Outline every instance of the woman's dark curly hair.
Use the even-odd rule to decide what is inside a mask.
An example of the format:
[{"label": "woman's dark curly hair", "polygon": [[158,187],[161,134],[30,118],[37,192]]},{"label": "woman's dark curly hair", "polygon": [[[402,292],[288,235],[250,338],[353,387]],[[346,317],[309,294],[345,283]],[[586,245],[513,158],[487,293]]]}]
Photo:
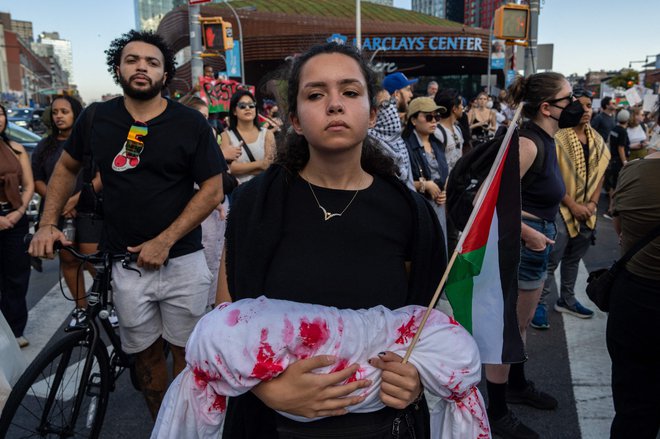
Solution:
[{"label": "woman's dark curly hair", "polygon": [[[51,133],[45,140],[45,145],[38,158],[38,162],[41,166],[58,148],[57,138],[60,134],[60,130],[55,123],[52,123]],[[52,100],[51,107],[52,112],[52,106],[55,102],[55,101],[60,99],[65,100],[70,104],[72,110],[74,123],[82,112],[83,108],[80,102],[76,99],[67,95],[58,95]]]},{"label": "woman's dark curly hair", "polygon": [[162,53],[164,60],[164,70],[166,74],[166,79],[163,88],[165,88],[174,77],[176,70],[176,65],[174,57],[174,53],[168,46],[160,35],[149,31],[141,31],[131,30],[120,37],[112,41],[109,48],[105,51],[108,70],[112,75],[116,83],[120,83],[117,69],[120,65],[122,52],[126,45],[132,42],[139,41],[156,46]]},{"label": "woman's dark curly hair", "polygon": [[238,89],[232,96],[230,100],[229,117],[229,127],[233,129],[237,129],[238,118],[234,113],[241,98],[248,96],[252,100],[255,105],[255,116],[253,120],[253,124],[258,128],[260,127],[258,120],[258,112],[256,106],[256,100],[254,96],[250,91],[243,89]]},{"label": "woman's dark curly hair", "polygon": [[[352,46],[332,42],[312,47],[294,59],[293,64],[288,74],[287,102],[284,107],[288,109],[289,116],[297,116],[297,98],[299,90],[302,69],[307,62],[317,55],[338,53],[347,56],[357,62],[364,76],[371,110],[375,110],[376,106],[375,98],[377,87],[377,79],[376,75],[358,49]],[[293,129],[289,129],[284,142],[277,142],[275,162],[281,165],[292,173],[296,173],[302,170],[309,160],[309,146],[306,138],[296,133]],[[376,140],[368,136],[363,140],[361,162],[363,169],[372,174],[383,176],[395,176],[397,171],[396,166],[391,158],[381,151]]]}]

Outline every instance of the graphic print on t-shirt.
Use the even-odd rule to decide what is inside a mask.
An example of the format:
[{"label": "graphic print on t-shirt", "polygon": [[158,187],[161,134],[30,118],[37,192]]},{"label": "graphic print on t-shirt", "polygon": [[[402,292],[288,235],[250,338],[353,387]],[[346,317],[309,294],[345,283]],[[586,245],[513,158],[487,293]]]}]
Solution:
[{"label": "graphic print on t-shirt", "polygon": [[141,139],[147,135],[148,129],[145,123],[139,121],[135,121],[130,129],[126,140],[120,152],[115,157],[112,164],[112,169],[118,172],[122,172],[128,169],[134,169],[140,162],[139,156],[144,148],[144,144]]}]

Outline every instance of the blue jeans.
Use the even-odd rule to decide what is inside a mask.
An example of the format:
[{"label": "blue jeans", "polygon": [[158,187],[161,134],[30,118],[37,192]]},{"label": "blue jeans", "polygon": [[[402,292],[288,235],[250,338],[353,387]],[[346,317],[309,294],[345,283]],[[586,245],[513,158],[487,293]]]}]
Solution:
[{"label": "blue jeans", "polygon": [[[530,250],[521,240],[521,249],[520,262],[518,274],[518,287],[522,290],[536,290],[543,285],[547,276],[547,272],[549,257],[553,245],[547,245],[545,249],[540,251]],[[522,222],[535,230],[540,232],[553,241],[556,235],[556,227],[554,222],[541,219],[522,218]]]}]

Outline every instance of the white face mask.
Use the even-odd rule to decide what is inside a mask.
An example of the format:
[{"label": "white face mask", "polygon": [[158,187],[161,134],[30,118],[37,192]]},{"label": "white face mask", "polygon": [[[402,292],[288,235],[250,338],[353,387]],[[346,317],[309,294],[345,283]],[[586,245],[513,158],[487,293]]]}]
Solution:
[{"label": "white face mask", "polygon": [[493,107],[493,102],[491,101],[487,101],[486,106],[488,109],[492,109]]}]

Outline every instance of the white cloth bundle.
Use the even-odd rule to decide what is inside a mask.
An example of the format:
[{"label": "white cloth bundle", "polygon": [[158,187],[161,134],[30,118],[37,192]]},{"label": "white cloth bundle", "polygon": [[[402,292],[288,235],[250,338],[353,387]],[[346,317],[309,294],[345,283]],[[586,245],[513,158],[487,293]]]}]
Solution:
[{"label": "white cloth bundle", "polygon": [[[262,297],[221,305],[201,319],[191,335],[186,347],[187,366],[168,389],[151,437],[160,439],[177,438],[217,438],[224,420],[227,398],[245,393],[261,382],[276,377],[295,361],[317,355],[334,355],[338,360],[336,364],[318,371],[324,373],[340,370],[356,362],[361,366],[354,379],[371,379],[372,386],[356,391],[367,396],[363,402],[348,408],[351,412],[373,412],[384,407],[379,397],[381,371],[369,365],[368,360],[383,351],[391,351],[403,357],[418,328],[426,309],[419,306],[409,306],[392,311],[382,306],[364,310],[340,310],[336,308],[269,299]],[[480,380],[481,365],[477,347],[470,334],[454,320],[441,312],[434,309],[408,362],[416,366],[426,391],[442,399],[442,407],[433,415],[441,417],[440,431],[432,431],[432,437],[446,439],[489,438],[490,432],[484,402],[476,386]],[[303,422],[314,420],[281,413],[289,418]]]}]

